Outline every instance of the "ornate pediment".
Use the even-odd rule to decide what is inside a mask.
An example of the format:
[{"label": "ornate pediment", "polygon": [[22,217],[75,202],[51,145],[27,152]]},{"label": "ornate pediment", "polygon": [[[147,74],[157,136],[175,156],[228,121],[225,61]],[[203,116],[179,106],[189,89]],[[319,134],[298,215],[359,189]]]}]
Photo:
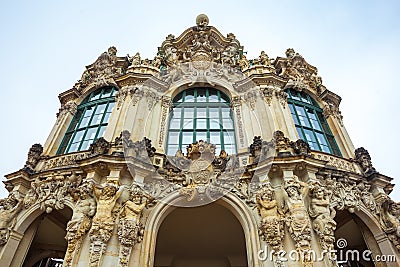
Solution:
[{"label": "ornate pediment", "polygon": [[117,57],[117,49],[113,46],[106,51],[102,53],[93,64],[87,66],[81,78],[81,79],[73,86],[82,92],[86,88],[99,87],[109,85],[114,85],[115,81],[112,79],[124,74],[129,63],[127,57]]},{"label": "ornate pediment", "polygon": [[286,58],[282,58],[278,57],[274,63],[278,75],[289,80],[287,84],[286,83],[286,88],[293,88],[300,91],[307,89],[318,95],[324,90],[322,83],[322,79],[317,75],[318,71],[317,68],[309,64],[305,60],[300,54],[295,52],[293,48],[286,49]]},{"label": "ornate pediment", "polygon": [[175,38],[175,36],[170,34],[159,48],[158,54],[162,59],[162,61],[165,66],[172,67],[180,63],[190,62],[212,62],[226,64],[233,66],[237,66],[240,59],[243,53],[243,48],[233,33],[229,33],[226,38],[215,28],[212,26],[208,26],[209,21],[207,15],[201,14],[196,19],[197,26],[192,27],[183,32],[179,37]]}]

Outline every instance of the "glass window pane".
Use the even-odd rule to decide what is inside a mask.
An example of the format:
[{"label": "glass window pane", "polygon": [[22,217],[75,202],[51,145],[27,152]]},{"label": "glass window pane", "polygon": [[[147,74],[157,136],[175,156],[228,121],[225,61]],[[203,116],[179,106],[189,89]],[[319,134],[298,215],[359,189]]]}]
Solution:
[{"label": "glass window pane", "polygon": [[100,104],[102,105],[98,105],[96,108],[96,110],[95,114],[103,114],[105,111],[107,104]]},{"label": "glass window pane", "polygon": [[178,145],[168,145],[167,150],[167,154],[170,155],[175,155],[179,148]]},{"label": "glass window pane", "polygon": [[194,116],[194,108],[184,108],[184,117],[187,118],[193,118]]},{"label": "glass window pane", "polygon": [[72,143],[70,147],[67,152],[68,153],[76,152],[78,149],[80,143]]},{"label": "glass window pane", "polygon": [[224,148],[225,152],[226,152],[231,155],[236,153],[235,146],[236,145],[225,145]]},{"label": "glass window pane", "polygon": [[195,117],[200,118],[206,118],[206,108],[197,108],[197,116]]},{"label": "glass window pane", "polygon": [[304,133],[307,140],[307,141],[316,142],[316,140],[313,132],[309,130],[304,129]]},{"label": "glass window pane", "polygon": [[233,132],[223,132],[224,140],[224,144],[234,144],[235,142],[235,138]]},{"label": "glass window pane", "polygon": [[187,90],[186,93],[185,100],[183,101],[188,102],[194,102],[194,91],[192,90]]},{"label": "glass window pane", "polygon": [[98,133],[97,138],[103,137],[104,136],[104,132],[105,132],[107,126],[104,126],[100,127],[100,129]]},{"label": "glass window pane", "polygon": [[197,92],[197,102],[206,102],[206,90],[204,89],[198,89]]},{"label": "glass window pane", "polygon": [[307,118],[303,116],[299,116],[300,123],[302,126],[311,127],[311,126]]},{"label": "glass window pane", "polygon": [[312,128],[316,130],[319,130],[320,132],[321,128],[319,124],[318,121],[314,120],[310,120],[312,125]]},{"label": "glass window pane", "polygon": [[223,119],[223,129],[233,129],[233,121],[230,119]]},{"label": "glass window pane", "polygon": [[220,125],[219,121],[214,119],[210,119],[210,129],[220,129]]},{"label": "glass window pane", "polygon": [[217,144],[221,144],[220,136],[220,132],[210,132],[210,143],[217,145]]},{"label": "glass window pane", "polygon": [[196,129],[198,130],[199,129],[207,129],[206,119],[197,119]]},{"label": "glass window pane", "polygon": [[306,138],[305,138],[301,129],[302,128],[296,127],[297,133],[298,131],[299,138],[305,140],[306,142]]},{"label": "glass window pane", "polygon": [[230,108],[221,108],[222,118],[231,118],[230,113],[231,112]]},{"label": "glass window pane", "polygon": [[116,103],[112,102],[110,103],[109,103],[107,108],[107,112],[110,112],[111,113],[115,105],[115,104]]},{"label": "glass window pane", "polygon": [[180,120],[181,116],[182,109],[177,107],[178,108],[174,108],[172,113],[172,117],[175,118],[179,118]]},{"label": "glass window pane", "polygon": [[90,128],[88,129],[86,134],[85,136],[85,140],[94,140],[96,136],[97,130],[99,128],[95,127],[97,128]]},{"label": "glass window pane", "polygon": [[183,123],[183,127],[181,128],[186,129],[190,129],[188,130],[192,129],[193,131],[193,121],[195,120],[191,119],[184,119]]},{"label": "glass window pane", "polygon": [[218,96],[216,95],[209,95],[209,102],[218,102],[219,100],[218,101]]},{"label": "glass window pane", "polygon": [[193,141],[193,133],[191,132],[182,132],[182,143],[185,144],[191,144]]},{"label": "glass window pane", "polygon": [[85,150],[89,149],[89,147],[93,142],[93,140],[85,140],[87,141],[83,141],[81,146],[80,149],[81,150]]},{"label": "glass window pane", "polygon": [[326,146],[328,146],[327,141],[324,135],[320,133],[316,133],[317,139],[319,144]]},{"label": "glass window pane", "polygon": [[84,130],[83,130],[76,132],[76,133],[72,142],[73,143],[80,142],[82,140],[84,132]]},{"label": "glass window pane", "polygon": [[107,87],[109,88],[105,88],[101,97],[101,98],[105,98],[110,97],[113,89],[111,88],[113,87]]},{"label": "glass window pane", "polygon": [[104,116],[102,123],[108,123],[111,115],[111,113],[106,113]]},{"label": "glass window pane", "polygon": [[168,143],[168,145],[177,144],[175,145],[179,144],[179,132],[169,132]]},{"label": "glass window pane", "polygon": [[96,114],[98,115],[94,115],[90,123],[91,126],[100,124],[103,114]]},{"label": "glass window pane", "polygon": [[195,132],[196,136],[195,140],[198,141],[200,140],[207,141],[207,132],[196,132],[196,134]]},{"label": "glass window pane", "polygon": [[101,92],[103,90],[99,90],[95,91],[92,95],[92,97],[88,100],[91,101],[96,100],[100,98]]},{"label": "glass window pane", "polygon": [[180,129],[180,121],[182,120],[178,119],[172,119],[170,122],[170,129]]},{"label": "glass window pane", "polygon": [[219,119],[219,109],[217,108],[209,108],[209,118],[215,119]]}]

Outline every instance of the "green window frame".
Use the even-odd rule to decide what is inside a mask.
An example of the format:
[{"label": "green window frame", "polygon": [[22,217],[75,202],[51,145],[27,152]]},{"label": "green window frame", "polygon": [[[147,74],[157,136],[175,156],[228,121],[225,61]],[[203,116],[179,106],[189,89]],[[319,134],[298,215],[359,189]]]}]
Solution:
[{"label": "green window frame", "polygon": [[341,153],[333,135],[321,109],[314,99],[304,92],[299,92],[292,89],[286,90],[289,99],[287,99],[290,111],[294,120],[295,126],[300,138],[306,141],[310,145],[311,149],[341,156]]},{"label": "green window frame", "polygon": [[174,155],[179,150],[184,151],[187,145],[200,140],[206,141],[216,145],[216,153],[218,154],[221,150],[225,150],[229,154],[236,154],[236,147],[235,128],[229,97],[217,89],[205,87],[198,87],[184,90],[176,96],[173,101],[173,109],[170,115],[168,130],[167,144],[166,147],[167,155]]},{"label": "green window frame", "polygon": [[97,139],[103,136],[113,109],[115,104],[115,95],[118,89],[109,86],[100,88],[90,93],[77,108],[77,111],[72,120],[66,132],[59,148],[56,154],[64,154],[87,150],[92,143]]}]

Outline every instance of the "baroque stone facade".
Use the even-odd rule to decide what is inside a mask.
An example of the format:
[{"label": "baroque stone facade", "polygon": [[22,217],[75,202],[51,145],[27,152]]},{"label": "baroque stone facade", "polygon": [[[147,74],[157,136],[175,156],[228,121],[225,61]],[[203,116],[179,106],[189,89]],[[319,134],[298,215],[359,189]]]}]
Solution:
[{"label": "baroque stone facade", "polygon": [[[231,32],[224,37],[209,21],[207,15],[198,15],[195,26],[186,29],[179,37],[168,35],[153,59],[142,59],[138,52],[133,56],[120,57],[112,46],[84,71],[80,80],[71,89],[59,95],[61,104],[53,131],[45,145],[36,144],[29,150],[26,164],[19,170],[6,176],[5,184],[10,193],[7,198],[0,200],[1,215],[0,228],[0,266],[32,266],[44,259],[63,258],[63,266],[184,266],[179,262],[186,262],[187,266],[253,266],[347,266],[356,260],[334,257],[342,250],[371,250],[370,258],[360,260],[366,266],[397,266],[400,255],[400,209],[389,195],[393,188],[392,179],[378,172],[373,166],[371,157],[365,148],[354,149],[345,129],[339,106],[341,99],[323,85],[316,68],[290,47],[284,56],[273,59],[263,50],[256,59],[247,59],[241,44]],[[244,239],[242,255],[246,262],[240,262],[237,255],[204,255],[200,258],[179,258],[171,251],[168,260],[157,258],[162,240],[161,228],[173,209],[209,206],[216,203],[232,213],[242,227]],[[198,86],[215,88],[228,96],[234,125],[236,153],[229,154],[210,141],[198,140],[178,150],[175,155],[167,155],[169,122],[174,110],[173,100],[177,93]],[[84,150],[58,154],[67,127],[79,111],[80,104],[89,93],[110,86],[116,88],[115,102],[105,131]],[[307,94],[318,104],[335,138],[341,156],[312,149],[309,142],[300,138],[288,107],[288,90]],[[191,240],[189,246],[200,251],[199,240]],[[383,262],[372,262],[380,255],[393,257]],[[297,253],[297,259],[289,258],[284,253]],[[264,257],[266,247],[270,250],[270,258]],[[224,265],[211,265],[220,260]],[[352,233],[355,224],[357,234]],[[202,231],[195,227],[191,231]]]}]

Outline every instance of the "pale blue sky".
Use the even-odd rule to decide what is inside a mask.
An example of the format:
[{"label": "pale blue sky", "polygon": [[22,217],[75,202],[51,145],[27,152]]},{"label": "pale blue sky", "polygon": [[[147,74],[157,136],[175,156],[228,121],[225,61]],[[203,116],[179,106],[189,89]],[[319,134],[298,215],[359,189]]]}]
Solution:
[{"label": "pale blue sky", "polygon": [[[392,177],[400,184],[399,151],[399,91],[396,87],[398,74],[397,65],[400,59],[399,1],[177,1],[97,1],[1,1],[0,6],[2,12],[1,21],[0,77],[2,81],[0,113],[3,125],[0,134],[2,153],[0,164],[0,176],[15,171],[23,166],[29,146],[37,142],[44,143],[55,121],[55,115],[59,107],[58,94],[71,88],[75,81],[79,79],[86,65],[90,64],[111,45],[116,45],[119,55],[133,54],[139,51],[143,57],[153,58],[162,42],[169,33],[178,36],[185,29],[194,25],[196,16],[202,12],[210,17],[210,24],[218,28],[225,35],[232,31],[248,53],[249,58],[257,57],[262,49],[271,57],[284,56],[285,49],[291,47],[304,56],[307,61],[318,68],[325,85],[343,98],[341,109],[346,127],[356,147],[364,146],[370,152],[375,166],[379,172]],[[395,200],[400,201],[400,185],[393,194]],[[0,197],[7,195],[2,187]]]}]

